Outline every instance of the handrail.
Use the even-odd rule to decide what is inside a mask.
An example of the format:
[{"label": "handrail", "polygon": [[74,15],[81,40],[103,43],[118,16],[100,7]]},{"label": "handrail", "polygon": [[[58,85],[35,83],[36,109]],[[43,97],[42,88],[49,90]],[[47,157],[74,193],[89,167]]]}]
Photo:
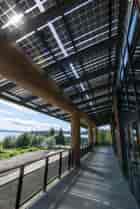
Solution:
[{"label": "handrail", "polygon": [[[0,174],[8,172],[12,170],[15,170],[21,167],[22,166],[27,166],[34,163],[42,160],[46,158],[47,157],[52,157],[59,154],[61,151],[62,153],[72,150],[70,148],[68,149],[67,147],[67,150],[60,151],[53,153],[46,153],[46,155],[44,155],[41,157],[34,160],[29,161],[25,163],[21,163],[16,166],[11,166],[10,168],[6,168],[2,169],[0,167]],[[84,146],[81,146],[81,149],[87,148],[88,146],[88,144],[84,144]]]},{"label": "handrail", "polygon": [[9,168],[0,169],[0,174],[8,172],[12,170],[14,170],[18,169],[22,166],[27,166],[36,162],[43,160],[47,157],[52,157],[60,153],[61,151],[62,153],[67,151],[72,149],[68,149],[68,150],[59,151],[54,153],[48,154],[50,153],[45,153],[47,154],[43,156],[34,160],[29,161],[25,163],[21,163],[16,166],[12,166]]},{"label": "handrail", "polygon": [[[43,180],[41,188],[42,191],[46,192],[47,188],[47,186],[52,178],[53,178],[53,180],[57,178],[61,178],[62,175],[68,170],[68,171],[74,168],[73,155],[73,150],[71,149],[66,149],[68,150],[64,150],[49,154],[49,153],[37,159],[33,160],[23,163],[21,163],[15,166],[11,166],[10,168],[5,168],[0,170],[0,174],[7,173],[14,170],[19,169],[18,177],[14,178],[14,179],[18,180],[17,191],[15,195],[16,195],[15,205],[14,209],[18,209],[26,202],[34,196],[29,195],[24,201],[20,200],[22,199],[22,194],[24,181],[24,177],[28,175],[25,171],[26,166],[28,166],[39,161],[44,160],[44,165],[40,166],[40,168],[34,169],[33,170],[33,171],[28,172],[30,173],[34,172],[39,169],[44,168],[43,175]],[[51,165],[51,163],[49,163],[49,158],[50,158],[57,155],[60,157],[52,162],[58,162],[58,169],[56,166],[56,175],[48,180],[49,164]],[[88,153],[91,147],[87,144],[82,146],[81,145],[80,151],[81,149],[81,158],[84,154]],[[12,182],[13,182],[13,178],[12,180],[5,182],[7,183],[2,184],[2,187]],[[66,158],[66,165],[64,164],[63,166],[63,159]],[[63,153],[67,153],[69,154],[63,157]],[[64,170],[61,168],[64,166],[66,166]],[[38,190],[36,194],[39,192]]]}]

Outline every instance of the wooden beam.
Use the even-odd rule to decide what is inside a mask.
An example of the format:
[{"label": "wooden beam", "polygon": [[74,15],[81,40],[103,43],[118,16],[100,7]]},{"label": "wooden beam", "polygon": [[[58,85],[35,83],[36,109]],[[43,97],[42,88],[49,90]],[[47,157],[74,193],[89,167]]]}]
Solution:
[{"label": "wooden beam", "polygon": [[53,81],[48,79],[44,79],[43,77],[36,67],[29,60],[22,52],[13,45],[10,44],[5,41],[0,41],[1,48],[0,55],[0,74],[7,78],[8,79],[14,81],[20,86],[21,86],[30,91],[35,95],[39,96],[47,100],[48,103],[53,104],[57,106],[60,106],[65,110],[69,112],[75,110],[74,106],[67,101],[66,100],[60,100],[63,98],[60,94],[60,90],[56,87],[56,85]]},{"label": "wooden beam", "polygon": [[[63,94],[62,90],[60,90],[54,81],[49,79],[44,78],[39,71],[39,69],[34,65],[31,62],[21,51],[12,44],[8,42],[5,40],[0,40],[0,44],[1,48],[0,53],[0,74],[4,77],[15,82],[16,82],[16,84],[30,91],[34,96],[38,96],[42,98],[48,103],[58,107],[62,109],[66,112],[71,113],[77,111],[78,111],[77,107],[73,105],[69,98],[66,98]],[[85,120],[89,119],[88,115],[85,113],[79,111],[80,117],[87,119]]]},{"label": "wooden beam", "polygon": [[114,113],[115,125],[114,129],[115,127],[115,134],[116,142],[117,152],[118,158],[121,164],[122,164],[122,147],[121,143],[122,145],[121,138],[121,132],[120,121],[118,107],[118,100],[116,94],[113,98],[113,107]]}]

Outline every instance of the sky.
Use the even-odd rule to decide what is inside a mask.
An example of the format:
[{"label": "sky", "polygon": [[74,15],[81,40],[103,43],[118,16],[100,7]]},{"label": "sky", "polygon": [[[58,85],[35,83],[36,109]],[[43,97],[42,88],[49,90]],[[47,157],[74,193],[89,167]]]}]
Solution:
[{"label": "sky", "polygon": [[[61,120],[51,117],[42,113],[37,112],[24,107],[16,104],[5,101],[0,99],[0,130],[7,130],[26,131],[42,130],[45,131],[51,128],[52,127],[56,129],[58,129],[62,128],[65,130],[70,130],[70,124]],[[0,137],[7,135],[6,133],[0,133]]]},{"label": "sky", "polygon": [[[42,113],[37,112],[25,107],[0,99],[0,140],[2,140],[5,136],[9,136],[21,134],[22,132],[39,131],[46,131],[53,127],[56,130],[60,130],[58,129],[63,128],[63,130],[70,131],[70,123],[54,118]],[[111,127],[107,126],[102,126],[101,129],[108,129]],[[21,133],[11,132],[7,132],[10,131],[21,131]],[[82,128],[81,131],[86,130]]]}]

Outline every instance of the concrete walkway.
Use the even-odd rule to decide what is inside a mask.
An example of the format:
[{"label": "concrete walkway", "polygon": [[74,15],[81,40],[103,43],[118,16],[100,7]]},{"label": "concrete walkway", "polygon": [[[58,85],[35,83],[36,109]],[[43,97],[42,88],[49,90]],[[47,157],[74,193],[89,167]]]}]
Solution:
[{"label": "concrete walkway", "polygon": [[34,204],[30,209],[134,209],[138,208],[136,202],[130,192],[127,183],[124,179],[119,168],[117,160],[114,155],[111,148],[101,148],[97,149],[95,153],[91,153],[83,160],[81,169],[78,171],[73,171],[52,189]]}]

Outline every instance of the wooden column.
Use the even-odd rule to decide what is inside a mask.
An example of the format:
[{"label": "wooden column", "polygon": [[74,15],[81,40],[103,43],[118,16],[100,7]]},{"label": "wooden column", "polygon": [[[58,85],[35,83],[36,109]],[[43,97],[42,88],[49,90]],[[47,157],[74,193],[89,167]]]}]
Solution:
[{"label": "wooden column", "polygon": [[98,145],[98,128],[96,126],[95,133],[95,137],[96,139],[95,144]]},{"label": "wooden column", "polygon": [[114,121],[112,121],[111,128],[112,144],[115,154],[117,154],[116,142],[115,133],[115,128]]},{"label": "wooden column", "polygon": [[116,147],[117,151],[117,155],[121,163],[122,161],[122,149],[121,134],[120,119],[119,117],[118,104],[117,96],[114,96],[113,100],[114,116],[114,121],[115,119],[114,123],[115,135]]},{"label": "wooden column", "polygon": [[137,144],[140,145],[140,122],[138,120],[137,123]]},{"label": "wooden column", "polygon": [[93,144],[96,145],[97,137],[97,129],[96,124],[93,129]]},{"label": "wooden column", "polygon": [[92,148],[94,143],[94,138],[93,131],[93,127],[89,122],[88,125],[88,138],[90,147]]},{"label": "wooden column", "polygon": [[73,112],[71,118],[71,127],[72,143],[73,157],[74,161],[74,165],[77,167],[81,166],[80,165],[80,116],[78,112]]}]

